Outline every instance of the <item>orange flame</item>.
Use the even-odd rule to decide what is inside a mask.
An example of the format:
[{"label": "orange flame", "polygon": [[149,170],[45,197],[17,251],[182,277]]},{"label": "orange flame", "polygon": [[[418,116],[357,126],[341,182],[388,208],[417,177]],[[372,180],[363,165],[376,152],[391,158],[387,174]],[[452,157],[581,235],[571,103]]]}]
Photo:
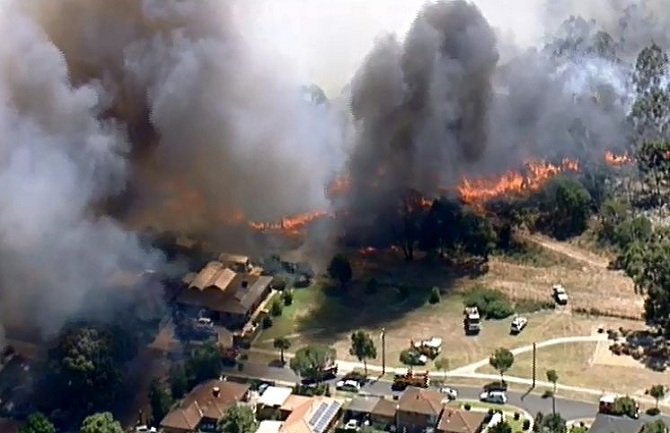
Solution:
[{"label": "orange flame", "polygon": [[579,172],[579,163],[565,158],[559,166],[540,161],[530,161],[526,163],[527,175],[513,171],[508,172],[496,179],[478,179],[472,180],[464,178],[457,188],[461,200],[467,204],[476,205],[506,195],[511,195],[538,191],[550,180],[557,175],[564,172]]},{"label": "orange flame", "polygon": [[315,221],[328,216],[328,212],[318,211],[301,214],[295,216],[282,218],[280,222],[272,223],[267,223],[249,222],[248,225],[254,230],[266,233],[277,233],[292,236],[300,235],[301,232],[308,226]]},{"label": "orange flame", "polygon": [[346,177],[341,177],[334,180],[327,186],[326,191],[326,196],[330,199],[334,199],[347,196],[351,189],[351,180]]},{"label": "orange flame", "polygon": [[610,166],[615,167],[619,167],[628,165],[633,163],[635,161],[626,153],[619,155],[612,153],[614,152],[607,151],[604,157],[606,163]]}]

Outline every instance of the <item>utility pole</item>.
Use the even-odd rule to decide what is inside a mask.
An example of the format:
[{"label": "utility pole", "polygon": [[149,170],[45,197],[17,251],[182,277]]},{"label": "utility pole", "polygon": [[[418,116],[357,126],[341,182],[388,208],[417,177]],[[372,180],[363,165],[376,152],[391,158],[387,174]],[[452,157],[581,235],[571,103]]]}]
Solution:
[{"label": "utility pole", "polygon": [[536,385],[536,344],[537,343],[533,342],[532,347],[532,356],[533,354],[532,363],[532,389],[534,389]]},{"label": "utility pole", "polygon": [[381,331],[381,336],[380,334],[382,345],[382,375],[386,374],[385,373],[385,328],[382,328]]}]

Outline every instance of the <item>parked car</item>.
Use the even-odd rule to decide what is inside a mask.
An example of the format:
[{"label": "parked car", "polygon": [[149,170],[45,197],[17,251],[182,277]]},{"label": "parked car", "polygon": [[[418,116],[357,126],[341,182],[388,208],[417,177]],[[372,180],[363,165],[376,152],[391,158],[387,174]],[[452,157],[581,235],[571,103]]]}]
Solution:
[{"label": "parked car", "polygon": [[568,296],[565,288],[561,285],[557,284],[552,287],[553,296],[557,304],[562,305],[566,305],[568,302]]},{"label": "parked car", "polygon": [[527,318],[519,316],[517,316],[513,320],[512,319],[510,332],[513,334],[518,334],[524,329],[528,322]]},{"label": "parked car", "polygon": [[447,396],[450,400],[454,400],[458,398],[458,393],[455,389],[448,387],[444,386],[446,387],[440,387],[439,392]]},{"label": "parked car", "polygon": [[499,391],[486,391],[480,394],[480,400],[484,402],[492,403],[497,404],[507,404],[507,397],[505,392]]},{"label": "parked car", "polygon": [[352,380],[343,380],[338,382],[337,381],[336,388],[339,390],[354,392],[356,392],[360,391],[361,387],[360,383],[358,381]]},{"label": "parked car", "polygon": [[347,422],[344,427],[344,430],[352,430],[356,431],[360,429],[360,428],[358,420],[352,418],[348,421]]}]

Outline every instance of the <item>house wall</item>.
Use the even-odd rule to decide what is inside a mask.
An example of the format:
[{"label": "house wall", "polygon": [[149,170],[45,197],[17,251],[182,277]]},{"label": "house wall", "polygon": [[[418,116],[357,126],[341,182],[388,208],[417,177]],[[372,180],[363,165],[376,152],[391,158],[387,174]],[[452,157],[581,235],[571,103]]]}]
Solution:
[{"label": "house wall", "polygon": [[430,416],[422,414],[403,411],[397,411],[397,426],[400,431],[406,430],[408,432],[419,432],[428,427],[435,427],[437,423],[438,417],[434,416]]}]

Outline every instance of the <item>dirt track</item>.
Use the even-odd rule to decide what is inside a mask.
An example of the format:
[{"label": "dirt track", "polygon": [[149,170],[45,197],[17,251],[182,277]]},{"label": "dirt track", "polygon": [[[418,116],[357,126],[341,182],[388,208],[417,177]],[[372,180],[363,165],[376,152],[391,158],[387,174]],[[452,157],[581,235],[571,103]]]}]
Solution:
[{"label": "dirt track", "polygon": [[542,247],[581,263],[590,266],[603,269],[607,269],[609,264],[609,260],[605,258],[568,244],[559,242],[537,234],[529,235],[523,235],[523,239],[524,239]]}]

